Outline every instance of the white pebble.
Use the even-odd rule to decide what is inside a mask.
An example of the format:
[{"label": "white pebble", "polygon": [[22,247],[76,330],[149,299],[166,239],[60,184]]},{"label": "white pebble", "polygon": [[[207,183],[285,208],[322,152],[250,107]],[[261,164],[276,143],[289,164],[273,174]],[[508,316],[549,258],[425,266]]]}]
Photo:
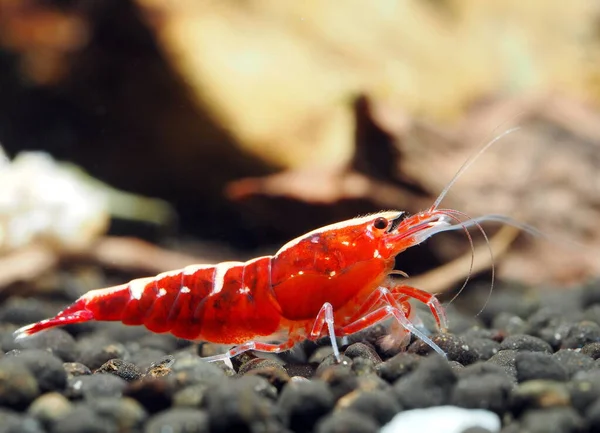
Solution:
[{"label": "white pebble", "polygon": [[468,428],[477,427],[484,428],[492,432],[498,432],[501,427],[500,417],[493,412],[481,409],[466,409],[453,406],[441,406],[424,409],[417,409],[405,411],[398,414],[387,424],[381,428],[380,433],[419,433],[432,432],[459,433]]}]

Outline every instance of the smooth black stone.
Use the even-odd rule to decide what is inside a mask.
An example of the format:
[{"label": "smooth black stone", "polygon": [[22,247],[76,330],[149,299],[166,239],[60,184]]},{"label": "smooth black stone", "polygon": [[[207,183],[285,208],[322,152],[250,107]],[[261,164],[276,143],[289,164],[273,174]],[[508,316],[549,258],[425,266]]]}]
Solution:
[{"label": "smooth black stone", "polygon": [[400,405],[396,400],[389,397],[389,391],[378,390],[374,391],[368,391],[356,390],[337,401],[336,407],[349,412],[359,413],[372,418],[380,426],[387,424],[402,409]]},{"label": "smooth black stone", "polygon": [[533,410],[525,412],[520,421],[522,430],[531,433],[581,433],[585,431],[585,423],[581,416],[572,408],[552,408],[548,409],[543,409]]},{"label": "smooth black stone", "polygon": [[274,399],[276,395],[276,389],[264,379],[254,376],[244,376],[237,379],[231,380],[214,389],[206,395],[206,406],[209,416],[210,432],[250,431],[261,426],[272,426],[277,423]]},{"label": "smooth black stone", "polygon": [[418,355],[406,352],[402,352],[376,366],[376,370],[381,378],[391,383],[392,383],[400,378],[416,369],[419,364],[424,358]]},{"label": "smooth black stone", "polygon": [[73,406],[73,409],[51,425],[51,433],[113,433],[117,431],[115,423],[110,419],[101,416],[96,413],[92,404],[81,403]]},{"label": "smooth black stone", "polygon": [[18,413],[0,407],[0,433],[45,433],[45,431],[38,420],[29,416],[24,416]]},{"label": "smooth black stone", "polygon": [[117,428],[119,432],[130,432],[141,431],[144,423],[148,417],[148,415],[144,408],[136,400],[129,398],[96,398],[93,402],[94,410],[101,418],[110,420]]},{"label": "smooth black stone", "polygon": [[[445,353],[449,361],[456,361],[463,365],[469,365],[478,360],[479,356],[471,346],[462,338],[453,334],[436,334],[431,337],[432,341],[438,345]],[[417,340],[408,347],[408,352],[421,355],[425,355],[433,352],[433,349],[421,340]]]},{"label": "smooth black stone", "polygon": [[590,343],[596,343],[600,342],[600,326],[594,322],[588,321],[582,321],[572,326],[563,340],[561,347],[564,349],[578,349]]},{"label": "smooth black stone", "polygon": [[69,379],[65,393],[70,399],[80,399],[78,398],[92,399],[102,397],[112,397],[117,398],[122,396],[123,391],[127,385],[127,382],[119,377],[113,375],[101,373],[87,376],[80,376]]},{"label": "smooth black stone", "polygon": [[395,383],[393,388],[399,402],[403,408],[408,409],[423,408],[448,404],[450,401],[452,391],[457,379],[455,374],[446,360],[438,356],[430,356],[421,362],[416,370],[401,378]]},{"label": "smooth black stone", "polygon": [[24,365],[12,357],[5,357],[0,360],[0,406],[4,406],[16,409],[25,409],[40,393],[39,385],[33,373]]},{"label": "smooth black stone", "polygon": [[383,361],[377,353],[375,349],[368,345],[363,343],[355,343],[347,347],[343,355],[353,360],[356,358],[360,358],[369,359],[375,366]]},{"label": "smooth black stone", "polygon": [[515,350],[502,350],[488,360],[487,363],[496,365],[502,367],[506,373],[516,379],[517,374],[516,367],[516,356],[518,352]]},{"label": "smooth black stone", "polygon": [[556,407],[566,407],[570,405],[571,401],[570,394],[566,384],[562,382],[543,380],[532,380],[519,384],[513,391],[511,395],[510,402],[511,411],[517,416],[528,410],[535,409],[540,409]]},{"label": "smooth black stone", "polygon": [[554,352],[550,344],[539,338],[529,335],[520,334],[518,335],[512,335],[503,340],[500,346],[500,350],[510,350],[525,351],[540,352],[550,353]]},{"label": "smooth black stone", "polygon": [[504,413],[509,405],[509,398],[513,383],[504,373],[500,374],[486,374],[478,376],[468,376],[460,378],[453,390],[450,402],[453,405],[466,408],[486,409],[494,412],[500,415]]},{"label": "smooth black stone", "polygon": [[326,383],[318,380],[303,382],[289,382],[283,389],[277,405],[281,416],[285,425],[295,432],[311,432],[318,419],[330,412],[334,405],[335,401],[334,396]]},{"label": "smooth black stone", "polygon": [[328,415],[320,420],[317,424],[315,429],[315,433],[376,433],[380,430],[378,424],[370,418],[354,412],[344,411],[339,411]]},{"label": "smooth black stone", "polygon": [[572,406],[581,413],[585,412],[590,405],[600,398],[600,370],[595,369],[595,370],[579,372],[575,374],[571,381],[566,384],[569,391]]},{"label": "smooth black stone", "polygon": [[359,383],[356,374],[349,367],[342,365],[333,365],[319,371],[318,369],[317,372],[316,377],[327,383],[335,398],[337,400],[357,388]]},{"label": "smooth black stone", "polygon": [[597,360],[600,356],[600,343],[596,342],[595,343],[591,343],[587,344],[581,349],[581,353],[590,357],[595,360]]},{"label": "smooth black stone", "polygon": [[91,337],[82,339],[77,342],[77,349],[79,353],[77,361],[94,371],[99,368],[107,362],[113,359],[122,359],[128,355],[128,352],[123,344],[107,341],[105,337]]},{"label": "smooth black stone", "polygon": [[515,362],[517,373],[517,380],[520,382],[531,380],[542,379],[558,381],[565,381],[569,378],[567,371],[558,360],[548,353],[532,352],[521,352],[516,355]]},{"label": "smooth black stone", "polygon": [[144,431],[146,433],[207,433],[211,431],[209,427],[209,419],[208,414],[204,411],[196,409],[182,408],[174,408],[155,415],[147,421]]},{"label": "smooth black stone", "polygon": [[579,352],[568,349],[562,349],[552,355],[563,367],[566,370],[569,377],[573,377],[578,371],[587,371],[595,368],[595,363],[593,359],[586,355]]},{"label": "smooth black stone", "polygon": [[54,328],[19,341],[15,342],[15,347],[19,349],[35,349],[50,350],[53,354],[61,359],[65,362],[72,362],[76,361],[78,352],[74,338],[62,328]]}]

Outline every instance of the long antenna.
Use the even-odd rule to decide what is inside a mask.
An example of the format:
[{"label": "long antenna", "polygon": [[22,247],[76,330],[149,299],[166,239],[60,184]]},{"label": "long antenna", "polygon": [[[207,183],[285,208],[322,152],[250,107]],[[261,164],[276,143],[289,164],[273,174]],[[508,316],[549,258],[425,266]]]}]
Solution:
[{"label": "long antenna", "polygon": [[477,153],[473,155],[465,161],[458,171],[453,177],[443,190],[434,203],[430,209],[430,211],[436,210],[440,203],[444,199],[451,187],[455,184],[458,179],[476,160],[480,156],[490,147],[498,141],[508,135],[520,129],[520,127],[514,127],[507,130],[493,139],[480,149]]}]

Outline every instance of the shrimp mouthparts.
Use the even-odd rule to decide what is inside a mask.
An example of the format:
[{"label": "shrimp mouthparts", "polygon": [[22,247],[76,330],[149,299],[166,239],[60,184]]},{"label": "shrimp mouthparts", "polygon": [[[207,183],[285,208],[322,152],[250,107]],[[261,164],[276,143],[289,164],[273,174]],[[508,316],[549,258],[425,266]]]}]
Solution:
[{"label": "shrimp mouthparts", "polygon": [[436,234],[445,231],[455,230],[464,226],[461,224],[452,224],[453,220],[448,216],[443,214],[441,215],[435,215],[429,219],[415,226],[411,231],[415,233],[414,238],[415,244],[419,244]]}]

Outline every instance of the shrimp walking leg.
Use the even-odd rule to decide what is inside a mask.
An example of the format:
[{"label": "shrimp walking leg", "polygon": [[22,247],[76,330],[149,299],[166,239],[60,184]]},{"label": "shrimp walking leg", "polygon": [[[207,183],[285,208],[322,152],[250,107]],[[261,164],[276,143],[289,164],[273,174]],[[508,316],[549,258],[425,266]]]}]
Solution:
[{"label": "shrimp walking leg", "polygon": [[319,338],[322,332],[323,326],[327,324],[327,328],[335,358],[339,363],[341,359],[334,328],[333,306],[328,302],[324,303],[315,320],[309,339],[314,340]]},{"label": "shrimp walking leg", "polygon": [[403,310],[399,308],[391,292],[387,288],[381,287],[377,290],[381,292],[381,299],[385,301],[387,305],[378,308],[352,323],[345,326],[341,329],[344,335],[352,334],[363,330],[367,328],[391,317],[395,318],[401,326],[431,347],[435,351],[446,358],[444,351],[410,321],[406,316]]},{"label": "shrimp walking leg", "polygon": [[409,298],[415,299],[427,305],[432,313],[441,332],[446,332],[448,327],[445,311],[436,297],[433,295],[420,289],[405,285],[396,285],[388,288],[389,292],[395,296],[399,294],[405,295]]},{"label": "shrimp walking leg", "polygon": [[201,358],[202,360],[207,362],[224,361],[238,355],[250,350],[273,353],[279,353],[291,349],[295,343],[291,338],[290,340],[279,344],[272,344],[252,341],[236,346],[222,354]]},{"label": "shrimp walking leg", "polygon": [[[356,321],[365,314],[381,303],[390,304],[391,301],[386,298],[390,293],[394,300],[393,305],[403,305],[403,302],[411,298],[423,302],[428,306],[434,317],[441,332],[447,332],[447,320],[445,312],[443,308],[435,296],[429,293],[416,288],[404,285],[397,285],[386,288],[381,287],[372,293],[366,301],[357,312],[352,316],[351,321]],[[404,315],[408,316],[410,311],[409,307],[399,309],[406,310]]]}]

